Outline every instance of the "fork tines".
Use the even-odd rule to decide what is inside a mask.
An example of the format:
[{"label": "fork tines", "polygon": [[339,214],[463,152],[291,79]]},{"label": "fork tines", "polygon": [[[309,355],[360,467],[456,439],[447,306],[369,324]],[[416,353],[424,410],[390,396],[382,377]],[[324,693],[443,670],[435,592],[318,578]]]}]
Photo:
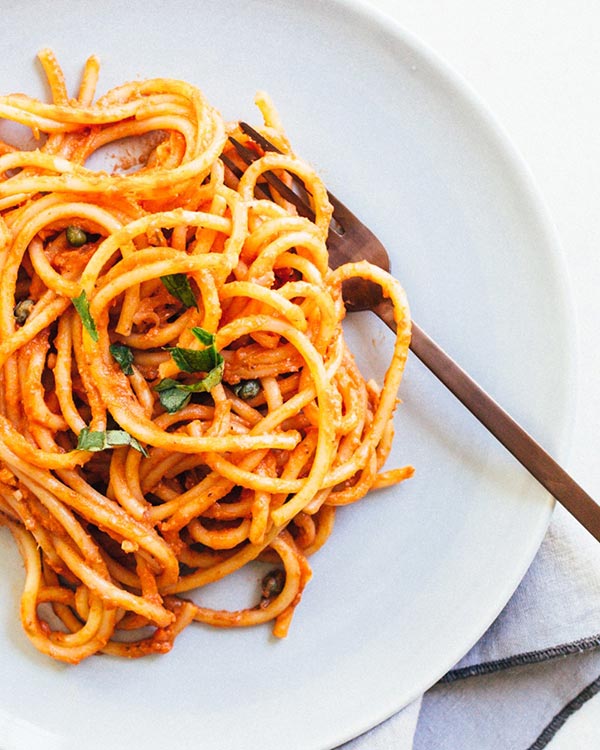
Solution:
[{"label": "fork tines", "polygon": [[[295,206],[299,214],[314,222],[315,213],[307,202],[302,199],[298,193],[271,171],[267,171],[262,174],[267,181],[283,198]],[[246,123],[241,122],[239,128],[265,151],[281,153],[277,148]],[[249,165],[260,157],[230,135],[229,140],[242,160]],[[293,181],[298,190],[306,193],[304,185],[291,175]]]}]

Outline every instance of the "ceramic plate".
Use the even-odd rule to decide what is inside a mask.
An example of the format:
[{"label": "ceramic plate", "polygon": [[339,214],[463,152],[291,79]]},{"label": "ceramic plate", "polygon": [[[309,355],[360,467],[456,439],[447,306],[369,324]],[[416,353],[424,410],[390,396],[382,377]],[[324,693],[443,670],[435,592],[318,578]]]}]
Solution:
[{"label": "ceramic plate", "polygon": [[[563,267],[554,236],[525,169],[492,119],[462,82],[416,40],[384,18],[355,3],[313,0],[284,3],[273,0],[138,0],[85,3],[56,0],[51,3],[22,1],[2,8],[0,91],[45,92],[35,54],[43,45],[54,48],[75,91],[86,55],[97,52],[102,62],[100,90],[137,77],[172,76],[197,84],[226,117],[260,121],[252,100],[258,88],[270,92],[297,152],[316,166],[332,190],[377,232],[392,256],[394,271],[407,289],[415,319],[555,454],[560,455],[568,420],[570,370],[569,317]],[[507,601],[534,556],[552,512],[552,501],[417,362],[411,359],[403,385],[391,466],[413,463],[416,477],[340,512],[331,542],[312,559],[314,574],[285,641],[274,641],[267,626],[243,631],[189,627],[168,656],[129,662],[99,656],[74,667],[53,662],[34,651],[21,630],[17,609],[24,572],[8,532],[0,529],[0,743],[5,750],[98,750],[107,748],[256,750],[331,748],[380,722],[429,687],[471,647]],[[348,323],[349,336],[366,375],[380,378],[391,344],[389,332],[366,314]],[[244,587],[257,588],[257,571],[250,571],[205,593],[206,601],[238,605]]]}]

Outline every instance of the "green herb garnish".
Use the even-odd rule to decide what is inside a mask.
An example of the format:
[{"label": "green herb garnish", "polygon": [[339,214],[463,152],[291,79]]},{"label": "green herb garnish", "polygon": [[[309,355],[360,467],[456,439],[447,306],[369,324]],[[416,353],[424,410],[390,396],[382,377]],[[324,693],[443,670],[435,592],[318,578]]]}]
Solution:
[{"label": "green herb garnish", "polygon": [[114,343],[110,345],[109,350],[113,357],[120,366],[125,375],[133,375],[133,369],[132,365],[134,361],[134,356],[132,350],[124,344],[118,343]]},{"label": "green herb garnish", "polygon": [[77,448],[93,452],[97,452],[116,447],[125,446],[129,446],[140,452],[145,456],[149,455],[140,442],[124,430],[115,430],[93,431],[86,427],[82,429],[78,436]]},{"label": "green herb garnish", "polygon": [[215,344],[215,334],[211,333],[200,327],[196,326],[190,329],[194,336],[202,343],[206,346],[210,346]]},{"label": "green herb garnish", "polygon": [[93,341],[97,342],[99,337],[95,322],[91,316],[86,292],[84,289],[79,296],[71,300],[80,317],[83,325],[88,332]]},{"label": "green herb garnish", "polygon": [[222,356],[218,353],[215,343],[215,335],[199,327],[193,327],[190,330],[199,341],[207,346],[202,350],[190,349],[179,347],[167,348],[180,370],[191,373],[194,372],[207,372],[207,373],[222,363]]},{"label": "green herb garnish", "polygon": [[155,388],[159,395],[160,403],[167,412],[172,414],[178,411],[189,403],[192,393],[203,392],[209,392],[221,382],[224,368],[224,360],[219,356],[221,360],[204,378],[197,382],[192,384],[183,384],[173,379],[167,378],[161,381]]},{"label": "green herb garnish", "polygon": [[162,282],[171,295],[178,299],[186,308],[194,307],[198,308],[197,301],[186,274],[181,273],[166,275],[161,277]]},{"label": "green herb garnish", "polygon": [[170,355],[176,363],[180,370],[190,373],[199,372],[208,372],[214,368],[219,362],[219,355],[213,347],[209,347],[203,350],[186,349],[178,347],[169,348]]},{"label": "green herb garnish", "polygon": [[161,381],[155,388],[159,395],[159,400],[164,409],[171,414],[175,413],[186,406],[189,402],[191,398],[191,391],[187,389],[173,379],[168,378]]},{"label": "green herb garnish", "polygon": [[174,413],[188,404],[192,393],[199,392],[208,392],[221,382],[224,370],[224,360],[221,354],[216,350],[215,335],[200,327],[194,327],[190,329],[193,334],[201,343],[205,344],[205,349],[199,350],[176,347],[167,349],[180,370],[190,373],[202,372],[207,373],[204,378],[195,383],[189,384],[183,384],[173,379],[168,378],[161,381],[155,388],[159,395],[160,402],[167,412]]}]

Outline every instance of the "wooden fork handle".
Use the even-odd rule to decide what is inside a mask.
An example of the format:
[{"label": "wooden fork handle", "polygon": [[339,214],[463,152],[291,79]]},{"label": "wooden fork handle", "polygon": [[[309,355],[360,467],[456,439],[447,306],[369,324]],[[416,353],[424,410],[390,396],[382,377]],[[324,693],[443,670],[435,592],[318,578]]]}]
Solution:
[{"label": "wooden fork handle", "polygon": [[[532,475],[558,501],[600,542],[600,507],[562,467],[426,333],[413,320],[411,350],[423,363]],[[395,328],[391,307],[385,301],[373,311],[395,332]]]}]

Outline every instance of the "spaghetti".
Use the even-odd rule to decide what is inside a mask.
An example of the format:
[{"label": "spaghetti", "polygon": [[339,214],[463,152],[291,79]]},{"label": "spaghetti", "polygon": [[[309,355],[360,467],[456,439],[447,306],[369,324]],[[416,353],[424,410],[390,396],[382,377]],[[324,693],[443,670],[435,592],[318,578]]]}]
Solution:
[{"label": "spaghetti", "polygon": [[[313,170],[293,154],[269,99],[257,96],[266,135],[284,153],[264,155],[234,124],[227,125],[196,88],[179,80],[157,79],[125,84],[94,100],[99,68],[94,56],[87,61],[77,99],[69,98],[61,70],[50,50],[39,55],[50,85],[51,104],[20,94],[0,97],[0,117],[31,127],[39,147],[28,151],[0,142],[0,520],[16,538],[26,569],[20,617],[28,637],[41,652],[72,664],[98,652],[130,657],[169,651],[177,634],[194,620],[224,628],[272,622],[274,635],[284,637],[311,572],[306,558],[322,546],[332,530],[336,508],[357,501],[373,487],[390,485],[412,474],[411,467],[379,473],[391,446],[393,413],[410,335],[408,310],[401,287],[388,274],[363,262],[329,270],[326,238],[332,210],[323,184]],[[343,339],[341,282],[356,275],[373,279],[393,301],[399,333],[382,389],[363,379]],[[192,602],[185,594],[227,576],[254,560],[265,560],[273,569],[264,579],[259,604],[234,612],[203,607],[201,590]],[[270,169],[297,176],[307,185],[316,221],[303,218],[274,190],[268,199],[257,190]],[[103,172],[85,166],[96,151],[131,136],[149,147],[140,167]],[[219,157],[237,159],[227,140],[230,133],[260,155],[238,181]]]}]

